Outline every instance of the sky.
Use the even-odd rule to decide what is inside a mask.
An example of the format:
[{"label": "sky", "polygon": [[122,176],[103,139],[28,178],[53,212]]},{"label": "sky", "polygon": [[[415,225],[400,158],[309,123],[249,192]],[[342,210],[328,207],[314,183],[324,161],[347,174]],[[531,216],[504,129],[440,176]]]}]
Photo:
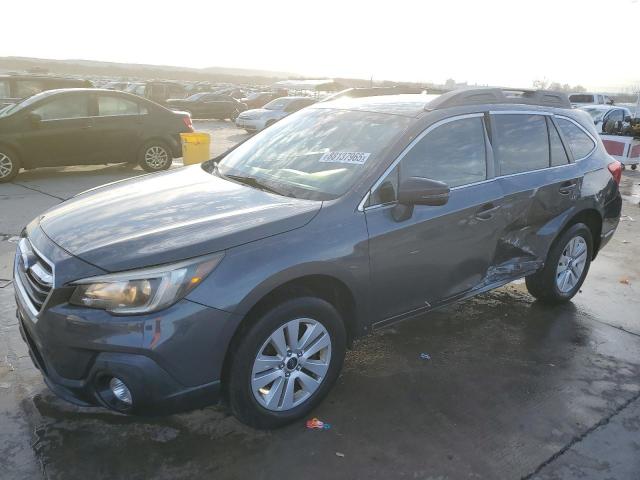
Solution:
[{"label": "sky", "polygon": [[180,2],[164,0],[111,0],[104,2],[69,0],[21,0],[0,2],[0,18],[4,18],[0,56],[22,56],[61,59],[80,59],[183,66],[197,68],[215,66],[283,71],[314,77],[347,77],[442,83],[449,78],[472,84],[529,87],[538,79],[583,86],[592,89],[610,90],[640,86],[640,61],[637,56],[637,38],[640,28],[640,0],[510,0],[366,1],[332,0],[312,1],[246,0],[238,1],[192,0]]}]

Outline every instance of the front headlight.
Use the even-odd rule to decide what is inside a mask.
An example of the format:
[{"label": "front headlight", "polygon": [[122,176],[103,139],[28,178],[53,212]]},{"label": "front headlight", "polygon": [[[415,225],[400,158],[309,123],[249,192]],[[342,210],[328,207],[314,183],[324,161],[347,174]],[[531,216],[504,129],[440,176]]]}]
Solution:
[{"label": "front headlight", "polygon": [[185,296],[205,279],[223,258],[224,253],[220,253],[174,264],[118,273],[103,275],[79,280],[71,283],[75,288],[69,303],[75,305],[106,310],[115,314],[138,314],[147,313],[163,309],[173,304]]}]

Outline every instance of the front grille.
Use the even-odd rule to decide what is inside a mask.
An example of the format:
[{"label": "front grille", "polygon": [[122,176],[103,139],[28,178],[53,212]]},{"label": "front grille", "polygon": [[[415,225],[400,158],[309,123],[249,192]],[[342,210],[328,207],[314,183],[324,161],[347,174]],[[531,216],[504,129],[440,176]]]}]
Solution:
[{"label": "front grille", "polygon": [[20,290],[23,295],[25,301],[29,302],[35,312],[40,312],[46,302],[53,287],[53,269],[52,264],[33,248],[28,239],[22,238],[19,243],[16,255],[14,276]]}]

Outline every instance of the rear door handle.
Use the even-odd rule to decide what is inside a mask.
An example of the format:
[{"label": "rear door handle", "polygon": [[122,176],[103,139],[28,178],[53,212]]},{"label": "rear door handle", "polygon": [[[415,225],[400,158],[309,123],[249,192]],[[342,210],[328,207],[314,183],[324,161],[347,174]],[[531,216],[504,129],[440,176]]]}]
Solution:
[{"label": "rear door handle", "polygon": [[475,217],[480,220],[488,220],[492,218],[494,213],[500,208],[500,205],[494,205],[493,203],[489,203],[484,205],[476,212]]},{"label": "rear door handle", "polygon": [[567,195],[573,192],[577,185],[575,182],[566,181],[568,182],[563,182],[559,188],[559,193],[563,195]]}]

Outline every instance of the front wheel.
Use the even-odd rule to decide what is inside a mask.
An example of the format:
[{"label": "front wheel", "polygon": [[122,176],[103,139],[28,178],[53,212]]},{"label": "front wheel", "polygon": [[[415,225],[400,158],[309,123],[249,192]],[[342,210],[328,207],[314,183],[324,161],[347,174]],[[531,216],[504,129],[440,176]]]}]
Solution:
[{"label": "front wheel", "polygon": [[9,182],[14,179],[17,175],[21,167],[20,162],[16,154],[12,151],[1,146],[0,147],[0,183],[4,183]]},{"label": "front wheel", "polygon": [[337,378],[341,369],[346,349],[346,333],[341,316],[330,303],[316,297],[302,297],[283,302],[262,315],[242,336],[234,351],[229,374],[228,394],[231,408],[235,416],[244,423],[256,428],[276,428],[306,416],[326,395]]},{"label": "front wheel", "polygon": [[577,223],[568,228],[554,243],[550,249],[543,269],[532,275],[526,277],[526,285],[529,292],[541,302],[552,304],[556,304],[568,301],[578,292],[587,275],[592,257],[593,243],[590,229],[584,223]]},{"label": "front wheel", "polygon": [[168,169],[172,163],[172,155],[169,147],[163,141],[149,141],[142,148],[139,155],[139,164],[146,172],[155,172]]}]

